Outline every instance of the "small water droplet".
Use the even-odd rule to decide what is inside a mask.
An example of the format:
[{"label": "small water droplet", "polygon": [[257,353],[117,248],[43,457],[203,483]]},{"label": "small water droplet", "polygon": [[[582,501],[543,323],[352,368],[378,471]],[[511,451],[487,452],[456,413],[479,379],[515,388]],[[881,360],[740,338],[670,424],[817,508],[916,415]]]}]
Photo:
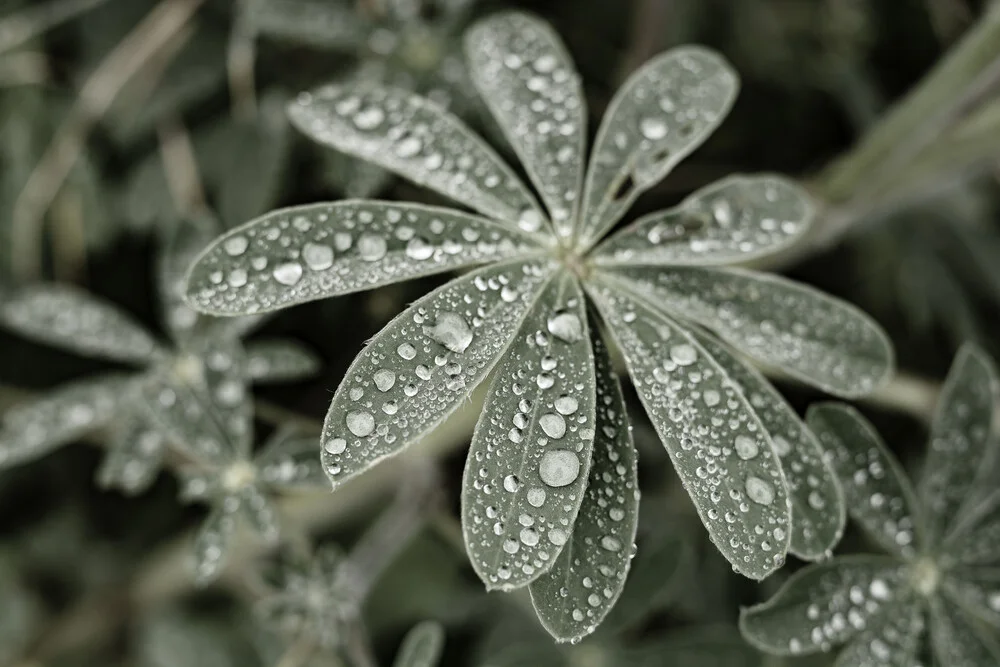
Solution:
[{"label": "small water droplet", "polygon": [[406,360],[411,360],[415,357],[417,352],[415,347],[409,343],[401,343],[397,348],[397,354],[402,358]]},{"label": "small water droplet", "polygon": [[541,228],[543,221],[541,214],[536,210],[532,208],[527,208],[520,212],[518,223],[519,227],[525,231],[532,232],[536,232]]},{"label": "small water droplet", "polygon": [[335,455],[343,453],[346,449],[346,439],[337,437],[338,438],[331,438],[326,441],[323,448],[329,453]]},{"label": "small water droplet", "polygon": [[601,542],[601,547],[608,551],[617,552],[621,550],[621,542],[616,538],[610,535],[602,537]]},{"label": "small water droplet", "polygon": [[517,492],[520,486],[520,483],[518,479],[515,475],[507,475],[504,479],[503,485],[506,491],[513,493]]},{"label": "small water droplet", "polygon": [[555,399],[554,406],[559,413],[563,415],[572,415],[577,411],[579,404],[578,400],[574,397],[565,395]]},{"label": "small water droplet", "polygon": [[539,474],[542,481],[550,487],[562,487],[573,483],[579,476],[581,465],[579,458],[576,453],[568,450],[549,450],[543,456],[539,465]]},{"label": "small water droplet", "polygon": [[383,392],[387,391],[393,387],[396,377],[395,373],[387,369],[380,369],[374,373],[373,380],[378,389]]},{"label": "small water droplet", "polygon": [[544,504],[546,497],[546,493],[543,488],[535,487],[529,489],[526,495],[528,503],[532,506],[537,508],[542,506]]},{"label": "small water droplet", "polygon": [[686,366],[694,363],[697,359],[697,351],[692,345],[688,344],[673,345],[670,349],[670,356],[672,361],[680,366]]},{"label": "small water droplet", "polygon": [[421,237],[413,237],[407,244],[405,252],[409,258],[420,261],[428,259],[433,256],[434,251],[434,247]]},{"label": "small water droplet", "polygon": [[224,243],[224,250],[231,256],[238,256],[243,254],[248,248],[248,241],[246,237],[241,235],[237,235],[229,238]]},{"label": "small water droplet", "polygon": [[773,486],[768,482],[758,477],[750,475],[746,478],[745,485],[746,492],[749,498],[755,502],[762,505],[770,505],[774,500],[775,494]]},{"label": "small water droplet", "polygon": [[376,107],[370,107],[355,114],[353,119],[355,124],[359,129],[366,130],[371,130],[377,128],[383,121],[385,116],[383,111]]},{"label": "small water droplet", "polygon": [[658,140],[664,138],[668,132],[668,126],[662,117],[647,117],[640,120],[640,130],[643,136],[650,140]]},{"label": "small water droplet", "polygon": [[348,430],[356,436],[363,437],[370,435],[374,431],[375,423],[373,415],[366,411],[351,411],[346,416],[346,423]]},{"label": "small water droplet", "polygon": [[359,255],[363,260],[370,261],[377,261],[385,257],[387,250],[387,242],[383,237],[372,234],[364,234],[359,237],[357,241],[357,250]]},{"label": "small water droplet", "polygon": [[308,243],[303,247],[302,254],[302,258],[306,264],[311,269],[317,271],[325,270],[333,265],[334,253],[332,248],[326,245],[313,243]]},{"label": "small water droplet", "polygon": [[303,272],[302,266],[296,262],[287,262],[279,265],[275,267],[272,273],[276,281],[284,285],[291,286],[296,284],[302,276]]},{"label": "small water droplet", "polygon": [[759,452],[759,447],[757,443],[753,438],[742,434],[737,436],[734,441],[734,445],[736,453],[741,459],[746,460],[755,458]]}]

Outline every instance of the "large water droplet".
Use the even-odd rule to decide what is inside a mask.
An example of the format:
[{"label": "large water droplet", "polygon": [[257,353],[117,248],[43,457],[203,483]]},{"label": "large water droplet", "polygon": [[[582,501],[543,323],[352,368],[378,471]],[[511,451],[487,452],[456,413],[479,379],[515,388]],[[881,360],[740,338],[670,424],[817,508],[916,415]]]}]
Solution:
[{"label": "large water droplet", "polygon": [[302,266],[296,262],[289,262],[281,264],[274,268],[273,275],[276,281],[284,285],[291,286],[296,284],[302,276],[303,272]]},{"label": "large water droplet", "polygon": [[381,391],[385,392],[392,388],[396,379],[395,373],[387,369],[380,369],[373,375],[373,380],[377,388]]},{"label": "large water droplet", "polygon": [[543,414],[539,419],[539,424],[545,434],[551,438],[558,439],[563,437],[566,432],[566,423],[564,417],[558,414],[552,413]]},{"label": "large water droplet", "polygon": [[532,208],[527,208],[520,212],[518,223],[519,227],[524,230],[530,232],[538,231],[542,225],[543,219],[540,213],[536,210]]},{"label": "large water droplet", "polygon": [[373,415],[366,411],[351,411],[346,416],[346,425],[349,431],[356,436],[360,437],[369,436],[374,430],[375,422]]},{"label": "large water droplet", "polygon": [[753,438],[741,434],[736,437],[734,443],[735,449],[737,454],[741,459],[748,460],[757,456],[759,452],[759,447],[757,443]]},{"label": "large water droplet", "polygon": [[576,453],[568,450],[551,450],[544,454],[539,465],[539,475],[543,482],[552,487],[562,487],[573,483],[579,475],[581,467],[580,460]]},{"label": "large water droplet", "polygon": [[554,406],[559,413],[563,415],[571,415],[577,411],[579,404],[578,400],[571,396],[565,395],[556,399]]},{"label": "large water droplet", "polygon": [[303,247],[302,254],[302,258],[310,269],[318,271],[324,270],[331,267],[333,263],[334,253],[332,248],[326,245],[313,243],[308,243]]},{"label": "large water droplet", "polygon": [[359,129],[366,130],[371,130],[377,128],[383,121],[385,117],[384,112],[380,109],[376,107],[371,107],[362,110],[355,115],[353,119],[355,124]]},{"label": "large water droplet", "polygon": [[243,254],[248,248],[248,241],[246,237],[241,235],[231,237],[224,242],[224,250],[231,256],[238,256]]},{"label": "large water droplet", "polygon": [[438,314],[434,325],[423,327],[423,333],[450,351],[463,354],[473,340],[473,333],[464,319],[456,313],[448,311],[443,311]]},{"label": "large water droplet", "polygon": [[346,439],[337,437],[339,438],[331,438],[326,441],[323,448],[329,453],[335,455],[343,453],[346,448]]},{"label": "large water droplet", "polygon": [[680,366],[686,366],[695,362],[697,358],[697,351],[691,344],[679,344],[670,347],[670,356],[672,361]]},{"label": "large water droplet", "polygon": [[647,117],[640,120],[640,130],[643,136],[650,140],[658,140],[664,138],[668,132],[668,126],[662,117]]},{"label": "large water droplet", "polygon": [[538,487],[534,487],[529,489],[526,495],[527,500],[530,505],[537,508],[542,506],[544,503],[547,495],[544,489]]},{"label": "large water droplet", "polygon": [[385,257],[387,250],[387,242],[383,237],[371,234],[364,234],[357,239],[357,250],[360,257],[367,261],[377,261]]},{"label": "large water droplet", "polygon": [[770,505],[774,500],[775,495],[773,486],[768,482],[758,477],[752,475],[747,477],[745,484],[746,493],[750,499],[759,504],[764,505]]},{"label": "large water droplet", "polygon": [[397,348],[397,354],[402,358],[406,360],[411,360],[416,357],[417,349],[410,343],[403,342]]},{"label": "large water droplet", "polygon": [[413,237],[407,244],[405,251],[406,255],[410,258],[420,261],[428,259],[434,254],[434,247],[421,237]]},{"label": "large water droplet", "polygon": [[583,328],[580,318],[575,313],[562,311],[550,316],[547,322],[547,328],[550,333],[560,339],[571,343],[580,340],[583,334]]}]

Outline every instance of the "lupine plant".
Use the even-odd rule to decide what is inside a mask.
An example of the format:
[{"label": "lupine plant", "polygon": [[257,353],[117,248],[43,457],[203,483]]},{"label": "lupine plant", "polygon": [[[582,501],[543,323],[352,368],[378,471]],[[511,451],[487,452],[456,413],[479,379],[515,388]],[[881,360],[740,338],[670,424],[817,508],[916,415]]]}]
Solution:
[{"label": "lupine plant", "polygon": [[993,632],[1000,627],[1000,579],[997,574],[1000,495],[995,484],[1000,443],[997,437],[1000,378],[992,361],[980,350],[969,344],[960,350],[945,384],[932,425],[924,471],[916,488],[871,424],[853,408],[835,402],[812,406],[806,419],[828,453],[842,484],[850,516],[887,554],[842,556],[799,570],[770,601],[745,610],[740,621],[744,635],[762,650],[781,655],[800,655],[830,651],[844,645],[836,664],[856,666],[933,664],[942,667],[976,667],[1000,664],[1000,648]]},{"label": "lupine plant", "polygon": [[472,566],[489,589],[528,589],[541,623],[559,640],[576,640],[593,631],[616,602],[628,572],[640,498],[631,430],[609,347],[617,348],[643,405],[714,543],[739,574],[761,580],[783,564],[789,551],[806,559],[823,559],[841,536],[844,513],[840,488],[813,435],[749,360],[840,397],[862,397],[885,382],[894,366],[891,348],[880,328],[856,308],[789,280],[732,266],[783,250],[807,232],[815,207],[804,189],[777,175],[737,175],[702,188],[674,208],[649,214],[612,233],[633,202],[703,142],[726,116],[737,94],[738,76],[719,55],[698,46],[661,53],[630,76],[611,102],[586,160],[586,107],[578,75],[564,45],[545,23],[524,13],[503,13],[470,28],[464,43],[471,77],[530,178],[544,206],[492,149],[440,105],[406,91],[368,82],[331,85],[301,95],[288,109],[293,124],[317,142],[397,173],[472,210],[364,199],[314,204],[275,211],[221,236],[196,259],[188,276],[187,299],[196,310],[222,316],[252,315],[422,276],[483,265],[436,289],[391,321],[356,358],[333,397],[320,441],[324,470],[336,487],[424,437],[465,401],[472,389],[493,375],[464,470],[461,525]]}]

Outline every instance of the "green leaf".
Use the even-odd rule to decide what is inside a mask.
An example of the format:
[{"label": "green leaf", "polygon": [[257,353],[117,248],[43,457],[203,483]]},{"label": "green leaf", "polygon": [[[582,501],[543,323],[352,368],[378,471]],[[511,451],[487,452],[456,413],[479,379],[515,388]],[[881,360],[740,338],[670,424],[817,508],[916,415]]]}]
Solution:
[{"label": "green leaf", "polygon": [[391,172],[362,160],[349,156],[334,150],[323,150],[321,156],[323,167],[324,181],[333,186],[338,193],[342,193],[347,199],[366,199],[371,198],[387,190],[394,177]]},{"label": "green leaf", "polygon": [[472,80],[523,164],[546,205],[559,237],[570,238],[576,223],[582,182],[586,134],[586,105],[579,76],[563,43],[546,23],[528,14],[516,11],[494,15],[478,23],[466,33],[465,46]]},{"label": "green leaf", "polygon": [[[912,600],[905,605],[894,608],[893,612],[883,616],[880,623],[868,628],[840,653],[834,667],[912,667],[921,665],[917,657],[921,647],[924,628],[924,611],[919,601]],[[944,663],[951,667],[951,663]]]},{"label": "green leaf", "polygon": [[742,640],[736,632],[727,627],[694,627],[671,632],[667,637],[642,644],[638,647],[625,649],[613,664],[617,667],[662,667],[667,664],[673,667],[763,667],[769,663],[762,663],[760,654]]},{"label": "green leaf", "polygon": [[942,390],[931,429],[927,459],[918,489],[927,511],[928,533],[932,536],[940,536],[961,522],[962,516],[973,510],[985,495],[995,490],[995,439],[1000,418],[1000,382],[995,365],[985,352],[968,343],[959,350]]},{"label": "green leaf", "polygon": [[348,4],[326,0],[248,0],[245,4],[245,19],[249,28],[255,33],[277,39],[325,49],[352,52],[364,46],[372,27],[362,19],[362,15]]},{"label": "green leaf", "polygon": [[169,236],[157,258],[157,278],[161,309],[164,323],[175,341],[185,341],[191,336],[199,322],[198,315],[185,300],[186,274],[195,257],[218,235],[217,224],[214,219],[204,219],[182,221],[170,232]]},{"label": "green leaf", "polygon": [[820,560],[828,556],[842,536],[846,518],[844,500],[836,474],[825,460],[819,442],[779,392],[758,372],[742,362],[721,343],[708,335],[695,335],[699,342],[737,385],[769,434],[789,487],[792,510],[792,528],[790,552],[805,560]]},{"label": "green leaf", "polygon": [[121,404],[132,390],[134,379],[129,375],[109,374],[72,382],[57,388],[37,400],[11,408],[3,414],[0,431],[0,467],[6,467],[41,457],[55,449],[107,424],[116,415]]},{"label": "green leaf", "polygon": [[0,301],[0,324],[29,338],[76,352],[117,361],[147,364],[163,352],[149,333],[114,306],[83,291],[67,286],[51,284],[26,287],[16,291]]},{"label": "green leaf", "polygon": [[839,396],[852,397],[868,394],[888,380],[894,368],[894,354],[888,337],[876,323],[854,306],[823,294],[816,289],[776,276],[737,269],[707,269],[692,267],[675,269],[621,268],[608,272],[617,284],[655,304],[667,314],[701,324],[738,350],[765,364],[777,367],[799,380]]},{"label": "green leaf", "polygon": [[671,50],[652,59],[630,76],[609,105],[597,134],[587,173],[579,247],[588,247],[606,233],[630,206],[637,196],[660,181],[682,160],[702,143],[723,120],[736,97],[739,83],[737,75],[720,55],[700,47],[688,46]]},{"label": "green leaf", "polygon": [[506,221],[526,231],[535,232],[542,228],[544,216],[530,193],[500,157],[458,119],[431,101],[402,90],[374,85],[359,84],[346,86],[330,85],[300,96],[289,108],[290,120],[304,133],[319,143],[373,163],[438,192],[495,219]]},{"label": "green leaf", "polygon": [[525,586],[551,569],[569,539],[587,484],[595,435],[595,394],[594,359],[586,324],[585,299],[573,275],[563,271],[538,295],[497,368],[473,437],[464,472],[462,499],[462,521],[464,540],[474,569],[489,589],[511,590]]},{"label": "green leaf", "polygon": [[975,505],[966,505],[958,522],[950,528],[946,537],[942,542],[941,549],[950,561],[970,565],[996,564],[1000,559],[1000,491],[994,491],[991,495]]},{"label": "green leaf", "polygon": [[200,585],[206,585],[216,578],[221,572],[225,564],[232,541],[233,534],[235,530],[236,518],[232,506],[224,506],[220,504],[211,511],[196,535],[193,545],[193,566],[196,583]]},{"label": "green leaf", "polygon": [[262,340],[249,343],[246,347],[246,361],[248,378],[256,382],[279,382],[299,380],[316,374],[321,366],[321,361],[314,353],[295,342],[283,340]]},{"label": "green leaf", "polygon": [[136,495],[145,491],[151,486],[160,470],[166,449],[165,439],[162,433],[151,427],[149,423],[136,412],[120,419],[113,429],[108,451],[98,472],[98,483],[105,488],[117,488],[130,495]]},{"label": "green leaf", "polygon": [[945,596],[935,596],[930,599],[930,629],[931,643],[938,665],[949,667],[993,667],[1000,664],[1000,647],[993,637],[987,635],[974,625],[974,621],[959,607]]},{"label": "green leaf", "polygon": [[807,413],[807,423],[818,438],[841,482],[845,501],[850,517],[861,525],[870,536],[891,553],[906,557],[914,556],[925,542],[925,525],[921,510],[909,480],[896,459],[888,449],[872,425],[852,407],[835,403],[822,403],[811,406]]},{"label": "green leaf", "polygon": [[336,485],[362,472],[425,435],[451,414],[486,376],[509,345],[555,267],[546,260],[510,262],[487,267],[450,282],[415,302],[377,334],[350,366],[333,399],[324,424],[322,461],[329,477]]},{"label": "green leaf", "polygon": [[210,245],[193,265],[187,286],[190,303],[203,312],[226,315],[266,312],[317,299],[359,291],[404,280],[538,251],[541,247],[533,237],[492,221],[450,209],[410,204],[370,201],[348,201],[300,206],[275,211],[227,233]]},{"label": "green leaf", "polygon": [[256,534],[269,544],[276,544],[280,533],[278,515],[276,510],[270,499],[254,484],[248,484],[240,488],[237,492],[222,500],[223,505],[237,504],[241,514]]},{"label": "green leaf", "polygon": [[972,614],[995,628],[1000,629],[1000,569],[995,566],[989,567],[978,566],[968,567],[958,567],[952,566],[942,578],[940,585],[946,595]]},{"label": "green leaf", "polygon": [[578,641],[595,630],[619,600],[630,568],[639,512],[639,492],[637,476],[637,459],[622,393],[609,356],[595,324],[590,322],[590,343],[593,347],[596,384],[596,417],[593,428],[596,433],[589,476],[579,513],[574,524],[571,538],[558,556],[549,572],[532,583],[530,589],[532,603],[544,627],[559,641]]},{"label": "green leaf", "polygon": [[688,332],[643,302],[601,281],[587,286],[625,359],[642,403],[712,539],[737,572],[754,579],[762,579],[783,564],[790,540],[790,505],[783,473],[766,431],[730,377]]},{"label": "green leaf", "polygon": [[780,176],[766,174],[749,176],[731,176],[713,183],[695,192],[676,207],[648,214],[611,236],[593,251],[595,264],[603,266],[703,266],[735,264],[771,254],[791,244],[805,232],[813,218],[814,210],[810,198],[799,186]]},{"label": "green leaf", "polygon": [[443,649],[444,639],[444,632],[442,627],[438,622],[426,621],[417,625],[407,633],[393,663],[394,667],[433,667],[438,664]]},{"label": "green leaf", "polygon": [[329,488],[329,482],[322,468],[320,458],[319,439],[317,435],[305,435],[289,429],[278,430],[264,446],[254,459],[262,481],[276,488],[287,489],[301,488],[308,489]]},{"label": "green leaf", "polygon": [[905,568],[893,558],[870,556],[851,556],[809,566],[796,572],[769,601],[743,610],[740,617],[740,630],[748,641],[761,650],[778,655],[802,655],[826,651],[857,636],[863,631],[877,631],[911,605],[917,607],[910,591]]}]

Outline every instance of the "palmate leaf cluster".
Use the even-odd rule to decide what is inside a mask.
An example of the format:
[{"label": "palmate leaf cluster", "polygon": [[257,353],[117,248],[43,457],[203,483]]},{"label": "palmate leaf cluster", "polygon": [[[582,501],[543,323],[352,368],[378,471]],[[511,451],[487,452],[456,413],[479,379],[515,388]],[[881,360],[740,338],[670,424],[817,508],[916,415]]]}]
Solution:
[{"label": "palmate leaf cluster", "polygon": [[822,559],[841,536],[844,509],[839,486],[814,437],[767,381],[740,354],[829,392],[851,398],[871,392],[886,380],[894,364],[890,344],[875,323],[849,305],[782,278],[726,266],[774,253],[800,238],[812,219],[813,205],[803,190],[776,175],[733,176],[699,190],[675,208],[644,216],[601,241],[639,195],[657,183],[722,121],[737,94],[737,76],[719,55],[697,47],[676,48],[653,59],[630,77],[609,105],[585,170],[586,107],[567,49],[546,24],[525,14],[507,12],[478,23],[465,37],[470,75],[531,179],[544,207],[497,154],[440,105],[406,91],[369,82],[330,85],[302,95],[288,108],[293,124],[321,144],[370,161],[464,204],[474,211],[381,201],[351,200],[281,209],[226,233],[199,256],[188,275],[188,301],[198,310],[217,315],[251,315],[411,278],[485,264],[416,301],[372,340],[347,372],[330,405],[321,442],[324,470],[339,485],[429,433],[492,373],[493,378],[468,456],[462,495],[462,530],[473,567],[489,588],[529,588],[538,617],[557,639],[578,639],[593,630],[614,604],[626,579],[639,502],[631,429],[604,336],[620,350],[639,397],[714,543],[738,572],[759,580],[782,565],[789,550],[807,559]]}]

